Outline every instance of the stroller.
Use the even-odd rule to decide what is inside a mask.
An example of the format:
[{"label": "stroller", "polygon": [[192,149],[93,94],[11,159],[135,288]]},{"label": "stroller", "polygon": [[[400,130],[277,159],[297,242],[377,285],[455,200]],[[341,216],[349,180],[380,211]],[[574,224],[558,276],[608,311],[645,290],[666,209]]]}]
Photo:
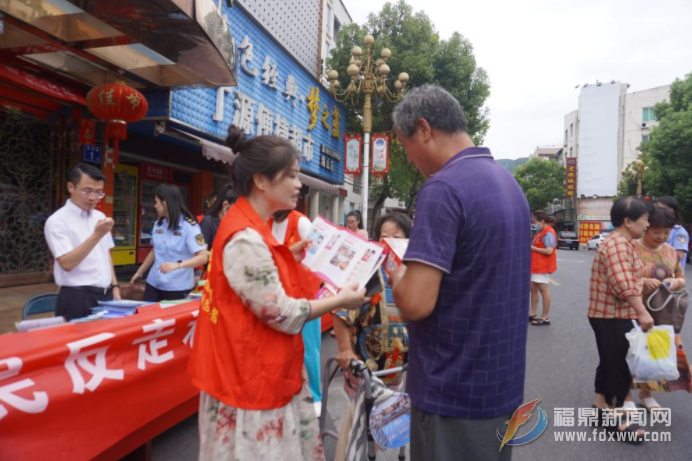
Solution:
[{"label": "stroller", "polygon": [[[351,375],[356,378],[363,378],[359,387],[357,394],[361,392],[365,392],[366,430],[364,436],[366,438],[367,450],[367,460],[376,460],[375,449],[375,442],[370,425],[370,416],[375,400],[372,394],[371,376],[384,376],[389,374],[402,372],[407,370],[407,365],[399,367],[373,372],[361,361],[352,360],[350,366]],[[319,420],[319,424],[320,434],[323,439],[328,436],[338,440],[339,436],[337,432],[326,429],[326,418],[328,405],[329,387],[331,383],[341,369],[335,358],[330,358],[325,364],[323,373],[323,377],[329,377],[323,381],[323,402],[322,411]],[[405,446],[400,448],[398,459],[402,461],[406,459],[405,450]]]}]

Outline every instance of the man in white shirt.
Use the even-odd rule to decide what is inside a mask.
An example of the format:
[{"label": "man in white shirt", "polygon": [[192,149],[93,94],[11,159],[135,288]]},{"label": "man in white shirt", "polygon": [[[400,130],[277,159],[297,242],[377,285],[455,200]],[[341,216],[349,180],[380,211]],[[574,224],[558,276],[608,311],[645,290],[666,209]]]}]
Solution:
[{"label": "man in white shirt", "polygon": [[63,316],[68,320],[88,316],[91,308],[97,306],[99,300],[121,299],[109,250],[115,246],[110,232],[115,222],[94,208],[105,195],[104,188],[106,178],[98,168],[87,164],[79,164],[69,172],[67,186],[70,196],[65,205],[50,216],[46,222],[44,230],[48,245],[55,259],[54,268],[55,283],[60,287],[56,307],[56,316]]}]

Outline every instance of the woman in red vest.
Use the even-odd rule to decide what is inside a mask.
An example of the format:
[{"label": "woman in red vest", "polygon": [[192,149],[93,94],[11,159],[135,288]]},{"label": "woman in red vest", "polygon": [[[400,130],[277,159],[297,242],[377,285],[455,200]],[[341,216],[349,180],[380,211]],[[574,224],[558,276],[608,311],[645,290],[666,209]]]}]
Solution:
[{"label": "woman in red vest", "polygon": [[[551,302],[548,274],[554,273],[557,268],[555,248],[557,244],[556,234],[551,225],[556,221],[542,210],[538,210],[533,213],[532,221],[539,231],[535,236],[531,247],[532,252],[531,275],[531,305],[529,319],[532,325],[550,325],[549,313]],[[537,314],[539,292],[543,302],[543,310],[540,319]]]},{"label": "woman in red vest", "polygon": [[[302,333],[304,348],[304,362],[308,377],[309,388],[314,402],[315,411],[318,418],[321,413],[322,389],[320,375],[321,322],[319,318],[307,323],[304,327]],[[308,217],[295,210],[283,210],[274,214],[268,223],[274,237],[281,243],[289,247],[293,246],[303,240],[307,240],[312,224]]]},{"label": "woman in red vest", "polygon": [[308,284],[310,272],[298,262],[308,242],[302,241],[290,248],[275,240],[267,221],[275,212],[296,206],[301,184],[299,180],[299,153],[289,141],[273,136],[259,136],[247,141],[240,129],[231,125],[227,143],[238,156],[233,165],[234,185],[240,197],[221,221],[213,246],[208,280],[204,289],[189,366],[193,384],[201,390],[199,416],[200,460],[256,460],[261,459],[324,460],[324,455],[317,420],[303,376],[303,343],[300,333],[306,322],[344,306],[354,309],[367,302],[364,289],[346,288],[333,298],[309,301],[305,299],[317,291],[319,283]]}]

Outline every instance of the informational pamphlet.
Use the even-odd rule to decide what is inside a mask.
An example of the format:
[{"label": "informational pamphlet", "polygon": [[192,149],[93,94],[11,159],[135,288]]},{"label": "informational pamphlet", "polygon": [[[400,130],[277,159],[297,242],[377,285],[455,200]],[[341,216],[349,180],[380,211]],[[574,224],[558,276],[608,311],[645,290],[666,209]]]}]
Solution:
[{"label": "informational pamphlet", "polygon": [[385,238],[384,242],[388,250],[388,252],[384,266],[385,271],[388,277],[401,265],[410,239],[390,238]]},{"label": "informational pamphlet", "polygon": [[384,261],[385,253],[385,247],[377,242],[370,242],[347,229],[340,228],[319,215],[313,222],[308,237],[312,242],[302,262],[306,266],[325,281],[334,286],[337,290],[357,283],[359,288],[363,288]]}]

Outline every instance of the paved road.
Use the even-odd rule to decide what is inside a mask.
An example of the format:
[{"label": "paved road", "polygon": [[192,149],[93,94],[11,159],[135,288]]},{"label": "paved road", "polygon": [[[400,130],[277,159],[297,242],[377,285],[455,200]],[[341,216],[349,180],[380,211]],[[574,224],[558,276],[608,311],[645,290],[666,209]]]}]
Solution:
[{"label": "paved road", "polygon": [[[552,325],[543,327],[529,327],[527,371],[525,401],[541,398],[539,405],[548,415],[549,425],[545,432],[535,441],[526,445],[512,448],[514,461],[555,460],[591,460],[600,459],[633,461],[666,460],[688,460],[692,458],[687,442],[692,430],[692,395],[680,392],[657,396],[662,406],[673,408],[671,427],[656,426],[648,430],[671,432],[671,442],[650,442],[640,446],[632,446],[619,442],[571,442],[555,440],[555,429],[554,424],[554,408],[585,408],[591,406],[593,398],[593,378],[597,362],[597,353],[592,331],[586,319],[589,275],[594,252],[561,250],[558,253],[558,271],[552,277],[553,307],[550,314]],[[195,418],[191,418],[154,440],[153,453],[154,460],[195,460],[198,444]],[[346,406],[346,398],[340,388],[341,382],[335,382],[330,389],[329,413],[331,427],[340,427],[341,416]],[[328,335],[323,335],[322,360],[335,355],[337,348],[334,340]],[[684,342],[692,349],[692,322],[688,321],[682,333]],[[377,459],[397,460],[397,453],[387,451]],[[333,441],[327,440],[324,445],[329,460],[333,451]],[[584,432],[583,428],[563,428],[572,432]],[[688,266],[687,277],[692,281],[692,266]],[[593,437],[591,427],[587,436]]]}]

